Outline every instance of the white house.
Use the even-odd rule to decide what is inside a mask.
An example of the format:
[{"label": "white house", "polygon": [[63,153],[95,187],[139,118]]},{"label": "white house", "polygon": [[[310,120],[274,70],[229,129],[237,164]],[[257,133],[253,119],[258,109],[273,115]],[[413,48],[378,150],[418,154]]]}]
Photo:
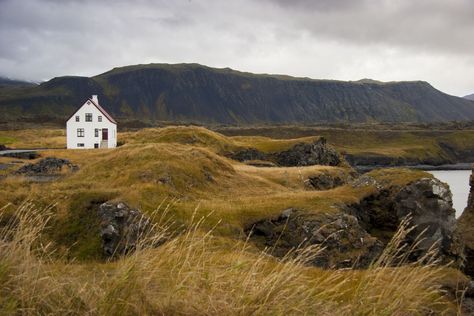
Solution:
[{"label": "white house", "polygon": [[117,143],[117,123],[99,104],[97,95],[94,95],[89,99],[67,120],[66,129],[67,127],[67,149],[81,149],[104,148],[115,148]]}]

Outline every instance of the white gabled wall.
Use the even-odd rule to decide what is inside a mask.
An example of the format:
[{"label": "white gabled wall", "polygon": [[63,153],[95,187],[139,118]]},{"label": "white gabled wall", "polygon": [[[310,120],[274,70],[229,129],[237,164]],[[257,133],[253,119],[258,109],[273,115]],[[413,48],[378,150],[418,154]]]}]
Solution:
[{"label": "white gabled wall", "polygon": [[[67,149],[93,149],[95,144],[101,144],[102,138],[102,129],[107,128],[108,130],[108,148],[115,148],[117,143],[117,126],[108,119],[89,99],[67,122],[66,126],[67,130]],[[84,137],[78,137],[77,129],[82,128],[84,129]],[[92,122],[86,122],[86,113],[92,113]],[[98,137],[95,137],[95,129],[99,129]],[[102,122],[97,121],[99,116],[102,116]],[[79,122],[76,122],[76,116],[79,116]],[[84,147],[78,147],[78,144],[84,144]]]}]

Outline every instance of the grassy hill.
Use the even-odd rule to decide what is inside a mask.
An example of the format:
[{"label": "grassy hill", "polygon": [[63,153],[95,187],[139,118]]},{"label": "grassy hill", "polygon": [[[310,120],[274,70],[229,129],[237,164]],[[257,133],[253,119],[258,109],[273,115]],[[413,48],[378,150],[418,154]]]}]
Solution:
[{"label": "grassy hill", "polygon": [[[1,170],[0,226],[10,223],[16,227],[16,235],[0,228],[0,312],[4,314],[57,314],[138,315],[146,314],[243,315],[317,314],[322,315],[381,315],[456,314],[459,310],[459,299],[444,294],[440,289],[448,284],[464,284],[468,280],[460,272],[443,266],[412,264],[400,268],[380,262],[364,270],[349,269],[325,270],[305,264],[317,249],[285,258],[275,258],[247,241],[245,229],[250,223],[279,214],[284,209],[294,207],[317,216],[335,212],[345,205],[355,203],[371,194],[375,188],[371,186],[358,187],[348,184],[324,191],[309,190],[303,183],[304,178],[324,173],[351,176],[352,171],[346,167],[315,166],[276,168],[259,168],[242,164],[219,155],[220,151],[251,145],[262,150],[283,150],[294,143],[307,141],[313,138],[277,140],[263,137],[228,137],[202,128],[190,127],[170,127],[163,129],[149,129],[121,134],[126,144],[114,150],[52,150],[43,152],[43,156],[54,156],[68,159],[79,166],[78,172],[67,173],[53,182],[38,182],[11,173],[20,167],[15,159],[0,157],[0,163],[11,164],[9,169]],[[138,247],[137,252],[116,260],[108,261],[101,257],[93,206],[108,200],[122,201],[140,209],[157,223],[181,234],[157,248]],[[34,135],[24,131],[11,132],[8,136],[12,145],[34,141],[39,144],[50,136],[52,147],[65,142],[64,131],[36,130]],[[371,176],[382,181],[401,185],[429,175],[423,172],[400,169],[396,171],[377,171]]]},{"label": "grassy hill", "polygon": [[330,80],[318,80],[278,75],[265,75],[240,72],[228,68],[218,69],[195,64],[151,64],[120,67],[91,78],[72,76],[59,77],[36,86],[0,90],[0,110],[4,113],[3,120],[8,122],[22,120],[47,121],[65,119],[92,94],[98,94],[102,104],[121,121],[136,120],[151,123],[162,121],[196,122],[206,124],[246,124],[344,122],[430,122],[474,119],[474,102],[442,93],[425,82],[381,82],[370,80],[349,82]]}]

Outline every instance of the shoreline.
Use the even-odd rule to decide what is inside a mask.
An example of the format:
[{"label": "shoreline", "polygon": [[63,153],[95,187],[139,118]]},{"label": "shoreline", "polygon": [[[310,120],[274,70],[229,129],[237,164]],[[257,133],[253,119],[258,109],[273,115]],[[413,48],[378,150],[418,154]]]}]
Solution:
[{"label": "shoreline", "polygon": [[427,171],[436,171],[445,170],[449,171],[454,170],[473,170],[473,163],[457,163],[455,164],[431,165],[424,164],[412,165],[356,165],[352,166],[355,170],[361,173],[365,173],[376,169],[389,168],[402,168],[415,169]]}]

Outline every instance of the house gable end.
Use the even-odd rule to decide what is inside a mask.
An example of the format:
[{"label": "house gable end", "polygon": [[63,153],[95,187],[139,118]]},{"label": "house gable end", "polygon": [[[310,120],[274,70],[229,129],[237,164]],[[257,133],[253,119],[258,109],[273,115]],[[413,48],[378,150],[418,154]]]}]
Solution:
[{"label": "house gable end", "polygon": [[65,121],[68,122],[75,117],[74,116],[85,106],[88,105],[88,102],[96,107],[103,115],[109,122],[116,125],[117,123],[111,116],[108,112],[105,111],[101,106],[97,104],[91,99],[87,99],[85,103],[79,107],[78,106],[77,110]]}]

